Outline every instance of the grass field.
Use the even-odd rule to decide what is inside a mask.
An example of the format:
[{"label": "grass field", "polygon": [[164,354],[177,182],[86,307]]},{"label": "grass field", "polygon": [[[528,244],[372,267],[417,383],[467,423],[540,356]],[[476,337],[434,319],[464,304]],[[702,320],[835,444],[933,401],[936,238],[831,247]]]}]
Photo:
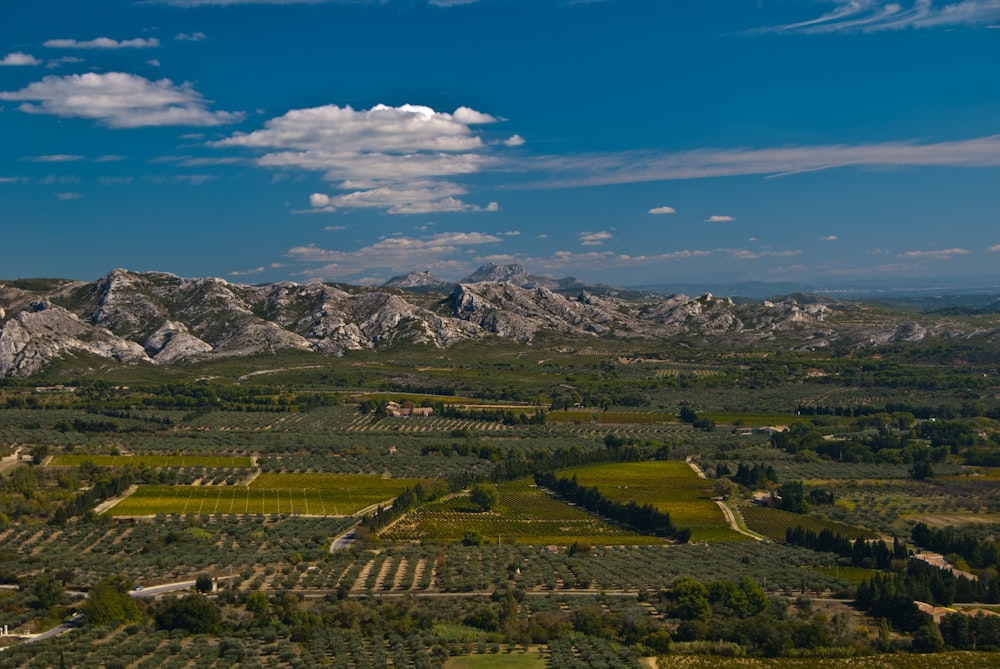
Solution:
[{"label": "grass field", "polygon": [[659,539],[637,535],[602,521],[592,515],[556,500],[534,487],[529,479],[498,484],[499,503],[491,512],[481,512],[475,509],[467,496],[459,496],[427,505],[406,516],[380,534],[383,538],[398,541],[424,541],[453,542],[460,541],[467,532],[476,532],[487,542],[519,543],[541,545],[567,545],[579,540],[596,545],[626,545],[662,543]]},{"label": "grass field", "polygon": [[651,504],[661,510],[669,512],[674,526],[692,529],[691,541],[741,541],[747,538],[732,530],[721,511],[712,499],[714,495],[712,482],[698,477],[688,464],[682,461],[656,461],[637,463],[620,463],[582,467],[559,472],[560,476],[576,476],[581,485],[595,486],[608,497],[614,500]]},{"label": "grass field", "polygon": [[417,483],[416,479],[385,479],[377,476],[342,474],[262,474],[248,486],[139,486],[137,491],[110,509],[108,513],[114,516],[145,516],[163,514],[290,514],[318,516],[339,516],[354,515],[368,506],[394,498],[406,488]]},{"label": "grass field", "polygon": [[786,536],[786,530],[791,527],[799,526],[819,533],[826,528],[852,539],[872,536],[870,531],[843,523],[752,504],[741,504],[738,508],[748,528],[757,533],[778,541],[784,541]]},{"label": "grass field", "polygon": [[50,462],[51,466],[79,466],[89,462],[100,467],[123,467],[128,466],[158,468],[174,468],[191,467],[214,468],[247,468],[252,466],[251,457],[198,455],[101,455],[63,454],[54,456]]}]

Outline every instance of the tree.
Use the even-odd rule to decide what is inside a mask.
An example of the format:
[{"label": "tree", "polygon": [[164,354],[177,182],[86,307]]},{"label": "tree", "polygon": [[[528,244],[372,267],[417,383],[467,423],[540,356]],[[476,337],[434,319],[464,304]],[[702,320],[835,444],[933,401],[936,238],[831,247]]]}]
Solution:
[{"label": "tree", "polygon": [[735,484],[727,478],[719,478],[714,482],[713,487],[715,494],[725,500],[732,496],[736,488]]},{"label": "tree", "polygon": [[491,485],[481,483],[473,486],[470,493],[470,500],[480,511],[491,511],[499,502],[499,495],[496,488]]},{"label": "tree", "polygon": [[64,592],[63,585],[49,574],[42,574],[35,580],[32,590],[35,596],[37,608],[46,610],[58,604],[62,599]]},{"label": "tree", "polygon": [[128,593],[132,583],[126,578],[118,575],[111,575],[103,579],[91,588],[86,601],[83,606],[85,616],[88,622],[95,625],[103,625],[113,623],[125,623],[137,621],[141,618],[141,613],[137,603]]},{"label": "tree", "polygon": [[202,574],[197,577],[195,584],[195,590],[201,593],[210,593],[213,589],[213,582],[211,577],[206,574]]},{"label": "tree", "polygon": [[167,601],[156,612],[155,616],[157,624],[161,629],[179,629],[198,634],[209,634],[216,633],[220,630],[222,623],[221,611],[218,605],[212,601],[200,595],[190,595],[185,597]]}]

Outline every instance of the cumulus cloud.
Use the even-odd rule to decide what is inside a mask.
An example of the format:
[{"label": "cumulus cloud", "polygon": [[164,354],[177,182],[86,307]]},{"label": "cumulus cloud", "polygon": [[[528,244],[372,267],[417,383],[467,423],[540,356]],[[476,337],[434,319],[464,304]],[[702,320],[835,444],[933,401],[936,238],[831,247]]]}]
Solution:
[{"label": "cumulus cloud", "polygon": [[505,146],[512,147],[523,146],[526,142],[524,138],[517,134],[516,133],[503,142]]},{"label": "cumulus cloud", "polygon": [[803,21],[765,29],[761,32],[804,33],[810,34],[825,33],[869,33],[910,29],[948,28],[986,26],[1000,21],[1000,3],[995,0],[948,0],[937,2],[930,0],[911,0],[907,2],[876,0],[836,0],[834,8],[821,16]]},{"label": "cumulus cloud", "polygon": [[946,260],[958,255],[964,255],[969,253],[968,250],[960,248],[945,249],[922,251],[921,250],[909,251],[902,253],[900,257],[913,258],[927,258],[935,260]]},{"label": "cumulus cloud", "polygon": [[840,238],[836,235],[826,235],[828,236],[821,237],[820,240],[823,241],[835,241],[839,239]]},{"label": "cumulus cloud", "polygon": [[587,246],[594,246],[603,244],[603,242],[613,238],[613,236],[610,232],[604,231],[598,232],[580,232],[578,235],[582,245]]},{"label": "cumulus cloud", "polygon": [[204,32],[199,31],[192,33],[179,33],[173,38],[178,41],[201,41],[207,38],[207,36]]},{"label": "cumulus cloud", "polygon": [[86,41],[78,41],[74,39],[52,39],[43,43],[44,47],[67,49],[112,49],[135,48],[155,48],[161,46],[158,38],[139,38],[120,41],[105,37],[100,37],[95,39]]},{"label": "cumulus cloud", "polygon": [[19,51],[7,54],[0,62],[0,66],[33,66],[41,64],[42,61],[29,54]]},{"label": "cumulus cloud", "polygon": [[359,208],[380,208],[394,214],[420,214],[434,212],[497,211],[497,203],[480,206],[467,203],[456,197],[467,194],[464,187],[446,178],[476,173],[495,163],[496,159],[486,154],[487,145],[471,126],[497,122],[496,117],[462,106],[452,113],[439,112],[425,106],[405,105],[394,107],[379,104],[366,111],[334,105],[294,110],[266,122],[264,128],[247,134],[239,133],[209,145],[219,148],[239,147],[260,151],[256,164],[264,167],[318,171],[345,193],[338,195],[315,194],[309,199],[313,210],[332,211]]},{"label": "cumulus cloud", "polygon": [[659,206],[661,207],[656,207],[649,210],[648,213],[654,215],[665,215],[677,213],[675,209],[669,206]]},{"label": "cumulus cloud", "polygon": [[735,220],[735,218],[731,216],[725,215],[711,215],[705,220],[710,223],[727,222],[731,222]]},{"label": "cumulus cloud", "polygon": [[113,128],[178,125],[215,126],[235,122],[243,118],[241,113],[209,110],[203,97],[188,83],[176,85],[167,79],[154,81],[132,74],[118,72],[77,74],[66,76],[48,76],[18,91],[0,92],[0,100],[26,101],[18,107],[23,113],[48,114],[68,118],[87,118]]}]

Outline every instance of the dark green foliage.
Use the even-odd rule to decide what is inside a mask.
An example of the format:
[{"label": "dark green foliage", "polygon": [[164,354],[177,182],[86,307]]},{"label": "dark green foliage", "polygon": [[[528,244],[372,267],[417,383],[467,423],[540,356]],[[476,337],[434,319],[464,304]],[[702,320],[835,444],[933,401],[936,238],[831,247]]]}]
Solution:
[{"label": "dark green foliage", "polygon": [[94,625],[120,624],[137,621],[141,618],[141,612],[135,600],[128,594],[132,587],[131,581],[119,575],[113,575],[103,579],[92,587],[83,606],[83,611],[88,623]]},{"label": "dark green foliage", "polygon": [[222,626],[222,617],[221,610],[215,602],[201,595],[189,595],[184,597],[166,600],[157,606],[154,615],[158,628],[172,630],[182,630],[195,634],[211,634],[218,633]]},{"label": "dark green foliage", "polygon": [[1000,546],[994,541],[979,541],[968,532],[959,532],[952,528],[933,529],[924,523],[916,523],[911,532],[911,537],[914,543],[923,548],[940,553],[944,555],[955,554],[963,558],[971,568],[979,570],[993,569],[1000,572]]}]

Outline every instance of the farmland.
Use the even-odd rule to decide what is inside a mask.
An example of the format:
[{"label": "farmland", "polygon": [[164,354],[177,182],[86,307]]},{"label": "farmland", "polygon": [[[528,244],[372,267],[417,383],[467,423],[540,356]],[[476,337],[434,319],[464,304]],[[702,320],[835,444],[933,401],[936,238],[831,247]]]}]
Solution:
[{"label": "farmland", "polygon": [[154,516],[160,514],[288,514],[308,516],[346,516],[353,515],[374,504],[388,501],[417,481],[408,479],[385,479],[377,476],[318,474],[262,474],[248,486],[174,486],[154,485],[140,486],[135,492],[110,509],[109,514],[116,516]]},{"label": "farmland", "polygon": [[[143,586],[225,577],[207,598],[223,617],[220,632],[195,635],[159,627],[169,599],[141,601],[141,620],[104,627],[88,624],[58,639],[0,652],[0,667],[101,666],[135,669],[154,666],[400,667],[496,666],[499,659],[541,667],[638,667],[662,631],[671,637],[669,660],[680,666],[730,661],[703,653],[762,654],[760,641],[736,635],[739,629],[773,630],[787,656],[774,661],[740,656],[744,667],[821,666],[821,658],[895,651],[892,655],[852,658],[860,666],[945,666],[948,661],[974,667],[989,654],[911,656],[915,632],[880,628],[879,619],[847,604],[865,580],[891,575],[828,553],[784,543],[785,527],[829,528],[845,536],[897,536],[915,551],[909,531],[917,520],[991,541],[1000,526],[1000,494],[990,459],[1000,428],[987,414],[1000,405],[981,392],[982,372],[955,389],[852,384],[842,377],[804,378],[819,356],[832,368],[856,371],[876,363],[863,351],[853,363],[834,352],[726,355],[665,344],[640,363],[616,362],[621,354],[601,341],[544,343],[536,346],[401,347],[387,358],[363,350],[325,364],[248,376],[249,363],[219,360],[189,371],[194,380],[163,385],[141,368],[121,370],[121,387],[86,381],[73,393],[38,394],[31,385],[0,385],[0,579],[17,589],[0,590],[0,622],[20,631],[44,630],[85,607],[70,594],[53,604],[40,600],[56,578],[66,592],[86,592],[117,575]],[[534,487],[533,474],[554,471],[615,500],[654,505],[692,533],[690,543],[639,535]],[[691,621],[679,610],[674,590],[683,579],[699,581],[714,598],[728,587],[759,589],[774,608],[740,619],[735,604],[715,599]],[[752,496],[798,482],[822,498],[803,515],[748,504]],[[408,418],[376,415],[353,402],[367,400],[445,402],[454,414]],[[965,446],[932,444],[925,424],[891,401],[928,415],[953,408],[951,425],[965,428]],[[769,435],[736,427],[789,424],[795,434],[815,430],[815,441],[801,450],[778,448]],[[731,530],[716,501],[717,488],[766,541],[753,541]],[[542,408],[544,421],[506,421],[471,410]],[[486,511],[473,504],[468,490],[481,483],[496,487],[497,503]],[[912,459],[933,453],[933,476],[914,479]],[[375,517],[351,515],[394,498],[408,502]],[[677,419],[685,406],[716,425],[703,429]],[[126,487],[135,490],[100,516],[92,509]],[[736,482],[739,466],[771,472],[754,482]],[[331,552],[331,542],[353,528],[352,546]],[[855,458],[859,446],[877,437],[885,442]],[[845,445],[843,456],[823,454],[831,445]],[[912,366],[927,379],[940,367]],[[812,634],[826,645],[805,647]],[[275,358],[258,363],[274,371]]]},{"label": "farmland", "polygon": [[660,510],[668,512],[675,526],[692,529],[691,541],[739,541],[747,538],[730,528],[723,513],[712,499],[715,495],[711,481],[699,478],[687,463],[676,461],[656,461],[640,463],[602,465],[561,471],[560,476],[571,477],[575,476],[581,485],[596,487],[612,500],[624,502],[648,503]]},{"label": "farmland", "polygon": [[597,519],[593,516],[556,500],[538,489],[527,479],[502,483],[498,486],[499,502],[494,509],[484,512],[476,510],[467,496],[461,495],[426,505],[403,518],[381,534],[384,539],[400,541],[458,542],[470,532],[487,541],[508,542],[541,545],[567,545],[578,541],[598,545],[629,545],[661,542],[652,538],[639,536]]}]

